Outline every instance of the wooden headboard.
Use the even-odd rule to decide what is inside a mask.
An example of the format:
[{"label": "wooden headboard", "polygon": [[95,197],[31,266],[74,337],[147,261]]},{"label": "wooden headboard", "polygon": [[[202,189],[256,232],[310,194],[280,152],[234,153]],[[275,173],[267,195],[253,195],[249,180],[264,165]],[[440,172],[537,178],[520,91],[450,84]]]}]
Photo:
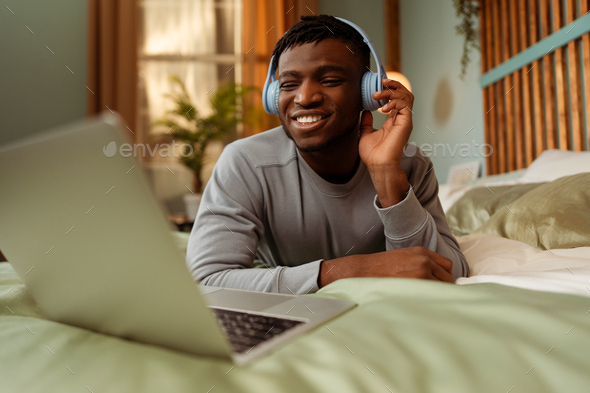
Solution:
[{"label": "wooden headboard", "polygon": [[493,147],[493,152],[486,160],[487,175],[503,173],[526,167],[546,149],[557,149],[581,151],[589,150],[590,116],[590,0],[480,0],[480,30],[482,65],[481,85],[483,89],[485,141]]}]

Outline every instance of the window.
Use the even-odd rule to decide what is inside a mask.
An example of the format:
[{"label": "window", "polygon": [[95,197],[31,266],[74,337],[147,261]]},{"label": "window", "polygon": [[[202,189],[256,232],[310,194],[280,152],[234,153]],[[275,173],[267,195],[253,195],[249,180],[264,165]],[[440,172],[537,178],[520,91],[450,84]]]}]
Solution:
[{"label": "window", "polygon": [[141,15],[140,24],[141,28],[139,54],[139,128],[145,137],[150,133],[152,122],[160,118],[173,105],[164,95],[170,92],[173,85],[169,80],[170,75],[178,75],[185,84],[199,114],[203,116],[210,114],[209,95],[220,84],[226,82],[241,83],[242,67],[241,27],[242,21],[242,9],[241,0],[142,0],[140,10]]}]

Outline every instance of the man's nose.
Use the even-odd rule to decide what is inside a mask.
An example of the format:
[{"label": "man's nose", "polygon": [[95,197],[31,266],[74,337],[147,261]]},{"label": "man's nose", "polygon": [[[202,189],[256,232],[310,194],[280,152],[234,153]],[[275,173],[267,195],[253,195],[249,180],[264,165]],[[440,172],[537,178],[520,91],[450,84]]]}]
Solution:
[{"label": "man's nose", "polygon": [[295,103],[302,106],[308,106],[322,102],[323,97],[318,86],[313,83],[305,82],[300,87],[298,91],[294,100]]}]

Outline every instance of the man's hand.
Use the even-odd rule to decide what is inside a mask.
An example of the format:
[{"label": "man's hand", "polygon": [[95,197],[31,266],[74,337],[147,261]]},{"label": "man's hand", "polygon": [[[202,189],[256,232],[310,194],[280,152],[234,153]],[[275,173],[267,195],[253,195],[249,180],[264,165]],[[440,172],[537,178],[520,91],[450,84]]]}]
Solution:
[{"label": "man's hand", "polygon": [[413,127],[412,120],[412,111],[414,96],[401,83],[384,78],[383,82],[384,90],[373,94],[373,98],[377,100],[388,99],[388,103],[383,106],[382,110],[389,113],[388,118],[381,129],[374,131],[372,126],[373,120],[371,112],[364,111],[361,118],[360,131],[359,153],[369,172],[377,192],[382,207],[388,207],[398,203],[404,199],[409,189],[407,178],[401,167],[401,160],[403,156],[403,150],[408,142]]},{"label": "man's hand", "polygon": [[445,257],[424,247],[413,247],[393,250],[372,254],[359,254],[322,262],[318,282],[320,288],[338,279],[358,277],[383,277],[416,278],[453,283],[452,270],[452,261]]}]

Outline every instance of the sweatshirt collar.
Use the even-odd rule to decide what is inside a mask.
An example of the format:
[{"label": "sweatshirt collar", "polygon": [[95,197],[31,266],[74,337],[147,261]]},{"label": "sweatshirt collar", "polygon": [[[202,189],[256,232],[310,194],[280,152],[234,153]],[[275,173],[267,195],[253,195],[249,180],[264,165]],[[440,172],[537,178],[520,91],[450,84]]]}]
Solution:
[{"label": "sweatshirt collar", "polygon": [[298,164],[305,175],[309,178],[319,191],[328,196],[335,197],[340,197],[344,196],[356,188],[366,173],[366,167],[364,163],[361,159],[354,176],[346,183],[340,184],[331,183],[325,180],[314,171],[301,155],[296,146],[294,146],[297,153]]}]

